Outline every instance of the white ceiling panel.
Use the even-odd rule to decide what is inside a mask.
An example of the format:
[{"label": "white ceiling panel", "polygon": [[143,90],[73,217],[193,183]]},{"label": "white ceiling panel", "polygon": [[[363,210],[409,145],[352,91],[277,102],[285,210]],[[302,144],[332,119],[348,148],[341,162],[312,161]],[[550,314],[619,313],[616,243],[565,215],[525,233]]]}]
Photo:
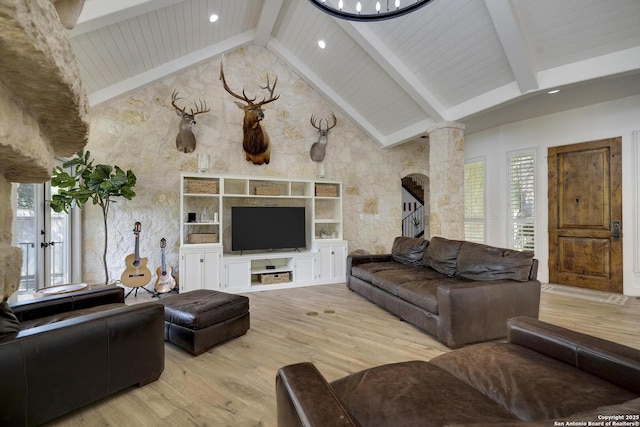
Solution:
[{"label": "white ceiling panel", "polygon": [[[367,118],[370,123],[376,126],[381,133],[386,134],[394,133],[417,121],[426,119],[427,115],[370,57],[355,41],[350,38],[332,18],[315,12],[314,8],[305,1],[290,1],[275,26],[273,36],[293,55],[308,66],[325,83],[334,89],[353,108],[359,111],[367,111]],[[318,39],[323,39],[327,44],[326,49],[320,49],[317,44]]]},{"label": "white ceiling panel", "polygon": [[634,47],[640,46],[640,0],[587,0],[573,1],[539,0],[535,1],[517,0],[518,15],[527,33],[540,71]]},{"label": "white ceiling panel", "polygon": [[[273,50],[289,65],[383,146],[391,146],[424,135],[433,124],[442,121],[469,121],[472,130],[541,114],[547,88],[554,86],[566,87],[565,97],[554,108],[568,108],[640,92],[640,85],[630,84],[640,72],[640,0],[437,0],[411,14],[391,20],[366,24],[338,20],[322,13],[306,0],[143,0],[118,1],[87,0],[78,25],[71,33],[71,41],[91,103],[96,105],[221,54],[253,42]],[[221,19],[212,25],[207,18],[213,12]],[[328,44],[326,50],[319,49],[316,42],[321,38]]]},{"label": "white ceiling panel", "polygon": [[483,2],[474,0],[451,2],[439,0],[413,14],[391,21],[375,24],[382,40],[395,52],[402,61],[410,65],[410,71],[416,75],[447,108],[513,81],[514,77]]}]

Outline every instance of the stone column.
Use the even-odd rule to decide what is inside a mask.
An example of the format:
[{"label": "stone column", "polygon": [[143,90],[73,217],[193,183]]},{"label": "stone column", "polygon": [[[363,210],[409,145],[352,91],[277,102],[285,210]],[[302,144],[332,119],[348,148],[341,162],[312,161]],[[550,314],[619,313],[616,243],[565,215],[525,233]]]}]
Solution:
[{"label": "stone column", "polygon": [[444,122],[435,126],[429,133],[429,141],[430,153],[429,157],[430,173],[430,193],[429,200],[430,210],[429,237],[438,236],[453,239],[464,239],[464,197],[463,193],[464,179],[464,124],[452,122]]}]

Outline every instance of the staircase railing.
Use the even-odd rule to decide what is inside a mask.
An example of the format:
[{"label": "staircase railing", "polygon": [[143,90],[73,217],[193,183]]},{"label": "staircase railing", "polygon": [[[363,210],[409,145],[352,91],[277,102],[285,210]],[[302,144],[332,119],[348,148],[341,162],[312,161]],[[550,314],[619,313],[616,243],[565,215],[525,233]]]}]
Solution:
[{"label": "staircase railing", "polygon": [[421,206],[403,218],[402,225],[402,235],[408,237],[419,237],[424,235],[424,206]]},{"label": "staircase railing", "polygon": [[423,184],[412,177],[406,177],[402,178],[402,187],[423,205],[424,205],[424,188]]}]

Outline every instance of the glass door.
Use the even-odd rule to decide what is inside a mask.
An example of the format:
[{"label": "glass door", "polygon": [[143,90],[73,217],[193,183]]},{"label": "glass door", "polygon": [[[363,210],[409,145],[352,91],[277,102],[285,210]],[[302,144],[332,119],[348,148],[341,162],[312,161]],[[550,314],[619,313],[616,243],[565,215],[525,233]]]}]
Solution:
[{"label": "glass door", "polygon": [[57,213],[50,208],[48,200],[51,200],[51,196],[57,189],[45,184],[45,196],[43,201],[44,211],[44,227],[40,232],[41,238],[40,247],[43,252],[43,286],[51,286],[71,282],[70,275],[70,270],[71,248],[70,244],[71,228],[71,216],[63,212]]},{"label": "glass door", "polygon": [[17,184],[16,228],[16,243],[23,251],[22,269],[19,293],[29,293],[45,287],[71,282],[72,252],[71,242],[73,214],[57,213],[50,209],[48,201],[56,190],[48,182],[43,184]]},{"label": "glass door", "polygon": [[22,260],[21,277],[19,289],[20,293],[32,292],[38,289],[37,279],[36,275],[38,270],[39,258],[39,250],[36,249],[36,245],[39,244],[38,225],[41,220],[38,207],[38,187],[42,184],[29,184],[21,183],[17,185],[17,200],[15,224],[14,230],[16,234],[15,239],[16,244],[22,249]]}]

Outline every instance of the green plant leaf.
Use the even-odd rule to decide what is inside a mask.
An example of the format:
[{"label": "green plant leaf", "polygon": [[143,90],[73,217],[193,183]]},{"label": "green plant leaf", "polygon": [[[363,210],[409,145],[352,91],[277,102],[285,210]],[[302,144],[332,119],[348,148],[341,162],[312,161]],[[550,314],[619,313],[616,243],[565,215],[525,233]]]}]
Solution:
[{"label": "green plant leaf", "polygon": [[[76,206],[81,207],[91,199],[93,204],[101,207],[103,212],[105,228],[105,243],[103,259],[105,270],[105,284],[108,279],[108,269],[106,265],[107,238],[108,232],[106,226],[109,203],[116,203],[115,198],[122,197],[130,201],[135,195],[133,188],[136,183],[136,176],[131,170],[123,171],[120,167],[100,164],[94,166],[90,156],[90,151],[80,151],[76,152],[76,157],[64,162],[63,168],[55,167],[52,173],[51,184],[58,188],[58,194],[53,195],[49,202],[52,209],[56,212],[68,212],[71,207]],[[73,174],[68,173],[67,168],[73,169]]]}]

